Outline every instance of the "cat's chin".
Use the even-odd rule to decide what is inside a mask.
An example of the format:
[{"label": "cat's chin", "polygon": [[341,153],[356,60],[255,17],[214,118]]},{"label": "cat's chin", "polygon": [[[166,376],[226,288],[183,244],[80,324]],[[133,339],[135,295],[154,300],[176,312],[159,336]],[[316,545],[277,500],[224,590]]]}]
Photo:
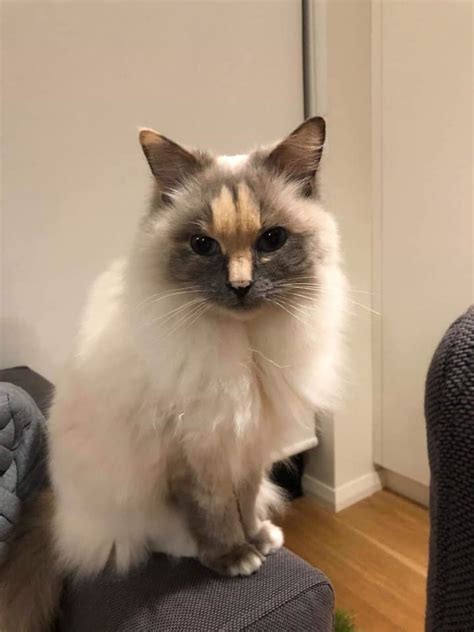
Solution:
[{"label": "cat's chin", "polygon": [[263,306],[252,307],[246,308],[230,308],[219,306],[218,310],[221,314],[225,316],[241,322],[246,322],[254,319],[262,313]]}]

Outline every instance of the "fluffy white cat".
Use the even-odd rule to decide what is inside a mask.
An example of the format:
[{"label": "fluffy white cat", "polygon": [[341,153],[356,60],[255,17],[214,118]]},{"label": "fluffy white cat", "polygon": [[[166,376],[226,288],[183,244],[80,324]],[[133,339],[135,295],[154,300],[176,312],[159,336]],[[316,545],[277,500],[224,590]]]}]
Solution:
[{"label": "fluffy white cat", "polygon": [[[310,119],[275,147],[232,158],[187,150],[150,130],[142,130],[140,140],[156,181],[152,203],[139,228],[132,252],[100,277],[92,289],[73,356],[57,390],[49,422],[51,489],[38,505],[41,517],[35,523],[46,543],[35,564],[49,565],[51,575],[65,572],[96,573],[110,563],[123,573],[153,550],[180,556],[195,556],[212,569],[230,575],[247,575],[257,570],[269,552],[283,545],[282,531],[270,522],[268,510],[277,497],[265,474],[303,425],[313,426],[315,411],[332,408],[336,391],[346,284],[340,268],[339,241],[335,221],[321,206],[315,181],[325,135],[324,120]],[[26,531],[14,542],[2,576],[3,598],[10,613],[8,630],[35,630],[23,605],[14,612],[13,590],[18,590],[29,552],[19,548]],[[55,604],[53,591],[40,601],[41,586],[29,587],[31,602],[47,619]]]}]

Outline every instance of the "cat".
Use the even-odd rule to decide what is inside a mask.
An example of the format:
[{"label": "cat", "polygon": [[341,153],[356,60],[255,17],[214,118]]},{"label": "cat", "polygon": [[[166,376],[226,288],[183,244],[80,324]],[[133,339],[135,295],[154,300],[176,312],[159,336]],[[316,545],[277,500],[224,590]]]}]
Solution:
[{"label": "cat", "polygon": [[[94,284],[83,317],[75,351],[57,389],[48,424],[51,488],[35,501],[31,517],[11,545],[9,558],[2,570],[3,610],[9,612],[5,630],[41,630],[54,609],[59,575],[70,572],[86,576],[97,573],[110,563],[121,573],[144,560],[151,551],[198,558],[205,566],[228,576],[248,575],[258,570],[268,554],[283,546],[283,533],[269,518],[279,495],[266,476],[273,462],[283,455],[297,428],[313,427],[315,411],[332,409],[336,395],[345,291],[335,219],[321,206],[317,175],[325,137],[325,120],[314,116],[278,144],[243,155],[214,157],[210,153],[186,149],[150,129],[140,130],[140,142],[154,178],[153,196],[128,257],[113,264]],[[42,586],[32,586],[26,570],[33,565],[47,570],[39,574]]]}]

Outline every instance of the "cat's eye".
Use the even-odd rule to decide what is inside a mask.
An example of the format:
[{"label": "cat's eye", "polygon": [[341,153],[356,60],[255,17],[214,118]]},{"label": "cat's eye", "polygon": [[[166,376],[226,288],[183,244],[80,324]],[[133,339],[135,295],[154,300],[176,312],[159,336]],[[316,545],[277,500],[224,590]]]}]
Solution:
[{"label": "cat's eye", "polygon": [[285,243],[287,239],[287,233],[285,229],[281,227],[274,227],[265,231],[259,238],[256,245],[257,250],[264,252],[272,252],[277,250],[281,248]]},{"label": "cat's eye", "polygon": [[190,240],[190,244],[192,248],[198,255],[205,256],[211,256],[216,254],[220,251],[219,245],[217,241],[205,235],[193,235]]}]

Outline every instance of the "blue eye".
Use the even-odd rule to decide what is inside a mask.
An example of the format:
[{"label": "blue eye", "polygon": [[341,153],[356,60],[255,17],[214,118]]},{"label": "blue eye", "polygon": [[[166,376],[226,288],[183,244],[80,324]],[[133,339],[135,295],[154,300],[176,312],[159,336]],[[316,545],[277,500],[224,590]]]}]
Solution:
[{"label": "blue eye", "polygon": [[205,235],[195,235],[191,237],[190,244],[195,253],[201,256],[211,256],[216,254],[221,250],[217,241]]},{"label": "blue eye", "polygon": [[262,234],[259,238],[256,245],[257,250],[264,252],[271,252],[275,251],[279,249],[284,245],[287,240],[288,235],[285,229],[281,227],[273,227]]}]

